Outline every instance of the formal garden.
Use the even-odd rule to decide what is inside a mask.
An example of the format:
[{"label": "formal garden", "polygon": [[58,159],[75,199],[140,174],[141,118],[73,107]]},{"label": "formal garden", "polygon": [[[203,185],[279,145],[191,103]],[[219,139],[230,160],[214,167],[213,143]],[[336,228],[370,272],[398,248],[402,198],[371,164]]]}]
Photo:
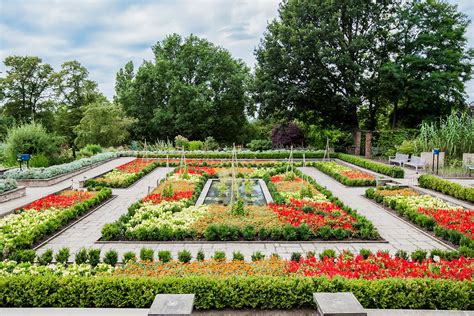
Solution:
[{"label": "formal garden", "polygon": [[[282,1],[278,6],[278,17],[268,22],[254,51],[255,66],[248,65],[220,44],[196,35],[170,34],[153,42],[151,58],[136,66],[132,60],[116,71],[113,96],[103,93],[85,65],[73,59],[54,67],[39,57],[12,54],[4,59],[0,80],[0,315],[28,311],[40,313],[88,313],[144,315],[163,299],[169,299],[176,312],[184,299],[195,313],[320,315],[327,303],[320,294],[348,312],[361,311],[361,315],[403,315],[412,312],[448,315],[458,310],[471,314],[474,308],[474,105],[467,89],[472,76],[474,50],[468,46],[469,17],[448,1]],[[351,304],[339,300],[350,291]]]}]

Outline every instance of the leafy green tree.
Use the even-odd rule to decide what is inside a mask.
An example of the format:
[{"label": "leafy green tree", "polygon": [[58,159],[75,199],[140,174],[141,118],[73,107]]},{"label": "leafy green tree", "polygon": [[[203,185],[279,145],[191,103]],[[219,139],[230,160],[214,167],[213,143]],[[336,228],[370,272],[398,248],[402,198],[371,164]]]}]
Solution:
[{"label": "leafy green tree", "polygon": [[396,47],[392,70],[387,73],[389,82],[386,87],[392,85],[393,99],[392,125],[417,126],[424,119],[429,119],[449,114],[452,109],[465,109],[466,105],[465,84],[472,76],[474,50],[467,48],[466,32],[470,21],[466,15],[458,11],[456,6],[443,1],[435,0],[420,1],[412,0],[400,7],[397,13],[397,19],[400,23],[394,36]]},{"label": "leafy green tree", "polygon": [[141,120],[132,126],[133,137],[144,139],[171,139],[180,134],[190,139],[203,139],[208,136],[213,136],[218,142],[232,142],[246,124],[245,110],[249,103],[247,88],[249,81],[249,69],[242,61],[233,59],[229,52],[205,40],[192,35],[186,38],[173,34],[153,46],[154,60],[144,62],[134,74],[133,64],[129,63],[117,73],[116,89],[117,101],[123,105],[127,114]]},{"label": "leafy green tree", "polygon": [[40,57],[33,56],[9,56],[4,59],[4,64],[6,68],[5,77],[0,77],[0,88],[1,104],[3,115],[11,116],[19,123],[26,123],[34,120],[39,121],[47,121],[51,117],[52,103],[47,101],[53,96],[54,74],[53,68],[48,64],[43,63]]},{"label": "leafy green tree", "polygon": [[77,136],[76,129],[83,117],[83,113],[86,105],[101,100],[105,100],[105,97],[98,92],[97,87],[97,83],[88,79],[88,70],[77,61],[73,61],[68,61],[62,64],[61,69],[56,76],[56,93],[60,100],[60,105],[57,113],[55,117],[55,130],[60,134],[65,136],[69,146],[72,148],[74,158],[77,149],[75,141]]},{"label": "leafy green tree", "polygon": [[75,141],[80,146],[84,146],[87,144],[97,144],[104,147],[121,145],[126,141],[129,136],[128,128],[137,120],[127,117],[124,111],[120,105],[104,101],[98,101],[85,107],[84,111],[84,115],[79,124],[75,129],[77,136]]},{"label": "leafy green tree", "polygon": [[324,124],[332,125],[337,122],[342,129],[351,129],[359,126],[358,111],[365,101],[362,87],[365,81],[374,75],[374,67],[367,67],[372,63],[374,58],[380,58],[373,47],[382,42],[388,21],[386,17],[393,9],[394,1],[346,0],[337,1],[329,0],[286,0],[280,6],[278,19],[269,24],[263,40],[256,51],[257,64],[254,88],[256,101],[260,104],[260,114],[264,117],[270,117],[290,119],[297,118],[308,123],[319,119]]}]

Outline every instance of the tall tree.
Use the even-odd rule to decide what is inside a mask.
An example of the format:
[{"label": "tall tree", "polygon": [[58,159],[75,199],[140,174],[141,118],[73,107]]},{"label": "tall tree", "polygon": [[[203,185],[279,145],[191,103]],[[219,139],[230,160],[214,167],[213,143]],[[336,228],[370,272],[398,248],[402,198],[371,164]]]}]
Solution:
[{"label": "tall tree", "polygon": [[374,59],[387,57],[373,49],[383,44],[384,31],[387,21],[386,16],[393,11],[393,1],[349,0],[286,0],[280,6],[278,19],[269,24],[263,40],[256,51],[257,62],[255,88],[255,99],[260,105],[260,114],[264,116],[298,118],[306,122],[321,119],[323,124],[337,124],[345,129],[351,129],[359,126],[358,111],[365,101],[362,87],[375,72]]},{"label": "tall tree", "polygon": [[134,137],[152,139],[170,139],[179,134],[191,139],[203,139],[208,136],[213,136],[218,142],[230,142],[237,139],[246,122],[245,110],[249,103],[247,92],[249,70],[242,61],[234,59],[227,50],[216,46],[206,40],[192,35],[186,38],[173,34],[153,46],[154,60],[144,62],[134,75],[133,66],[130,62],[117,74],[116,91],[116,100],[122,104],[127,114],[141,120],[132,126]]},{"label": "tall tree", "polygon": [[467,48],[467,42],[466,33],[469,22],[468,17],[457,10],[457,6],[438,0],[414,0],[406,3],[399,8],[397,21],[401,21],[394,36],[397,45],[395,53],[393,72],[389,77],[389,81],[395,76],[403,79],[401,86],[401,95],[395,99],[392,120],[394,128],[398,124],[415,127],[424,119],[430,119],[449,114],[453,108],[461,109],[466,107],[465,83],[472,77],[474,50]]},{"label": "tall tree", "polygon": [[63,63],[60,70],[55,77],[56,79],[56,92],[59,99],[60,105],[56,116],[55,129],[58,133],[66,137],[67,142],[72,149],[75,157],[76,145],[75,140],[77,136],[75,127],[79,124],[83,116],[84,107],[90,103],[105,99],[106,98],[97,91],[97,83],[88,79],[89,71],[76,60]]},{"label": "tall tree", "polygon": [[0,79],[2,114],[15,118],[17,122],[26,123],[34,120],[41,121],[50,117],[51,110],[51,102],[47,102],[49,98],[53,95],[54,72],[51,66],[42,62],[41,58],[34,56],[9,56],[4,59],[4,64],[6,68],[6,76]]}]

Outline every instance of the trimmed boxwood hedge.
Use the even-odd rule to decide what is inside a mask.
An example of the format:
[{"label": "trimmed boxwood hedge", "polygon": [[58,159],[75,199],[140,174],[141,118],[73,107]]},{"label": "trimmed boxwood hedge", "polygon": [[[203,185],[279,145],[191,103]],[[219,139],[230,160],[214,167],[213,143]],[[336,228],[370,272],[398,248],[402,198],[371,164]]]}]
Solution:
[{"label": "trimmed boxwood hedge", "polygon": [[469,188],[445,179],[433,175],[425,174],[418,177],[418,182],[421,187],[438,191],[451,196],[458,199],[464,200],[470,202],[474,202],[474,188]]},{"label": "trimmed boxwood hedge", "polygon": [[160,163],[154,162],[144,168],[140,171],[136,173],[132,173],[122,182],[118,183],[114,183],[103,181],[98,180],[94,178],[86,180],[85,185],[87,187],[102,187],[121,188],[125,188],[131,185],[161,165]]},{"label": "trimmed boxwood hedge", "polygon": [[[406,218],[412,222],[428,231],[433,231],[435,235],[453,243],[457,245],[464,246],[474,249],[474,240],[458,231],[445,228],[436,224],[436,220],[431,216],[417,212],[401,204],[394,200],[389,203],[385,202],[382,195],[376,193],[374,188],[370,188],[365,192],[366,197],[374,200],[378,203],[382,204],[396,211],[401,216]],[[384,189],[388,190],[399,189],[399,187],[380,187],[377,189]]]},{"label": "trimmed boxwood hedge", "polygon": [[309,165],[307,166],[311,166],[316,168],[326,174],[334,178],[338,181],[347,186],[373,186],[377,183],[375,179],[351,179],[336,172],[332,169],[323,163],[321,162],[312,162],[307,164]]},{"label": "trimmed boxwood hedge", "polygon": [[257,276],[218,278],[202,276],[188,277],[165,277],[89,276],[85,277],[40,275],[15,275],[0,278],[0,306],[5,307],[74,307],[149,308],[158,293],[194,293],[196,297],[194,307],[200,310],[229,308],[234,309],[290,309],[313,306],[312,292],[352,292],[365,308],[419,309],[451,309],[470,310],[474,308],[474,283],[470,281],[459,281],[435,279],[403,279],[391,278],[378,280],[349,279],[338,277],[328,279],[324,277],[283,277]]},{"label": "trimmed boxwood hedge", "polygon": [[[244,151],[236,153],[239,159],[288,159],[290,152],[288,151],[268,151],[260,152]],[[192,152],[186,151],[186,158],[216,159],[232,159],[232,152],[206,152],[202,151]],[[149,153],[145,154],[138,152],[123,152],[119,155],[126,156],[132,156],[154,158],[182,158],[182,152],[172,152],[168,153],[164,152],[160,153]],[[298,159],[303,159],[303,153],[306,159],[319,159],[324,157],[324,151],[293,151],[293,158]],[[334,158],[337,154],[331,154]]]},{"label": "trimmed boxwood hedge", "polygon": [[347,154],[338,153],[336,157],[342,160],[353,164],[373,171],[379,173],[384,174],[390,176],[394,178],[404,178],[404,171],[402,168],[394,166],[390,166],[383,163],[376,162],[371,160],[356,156]]}]

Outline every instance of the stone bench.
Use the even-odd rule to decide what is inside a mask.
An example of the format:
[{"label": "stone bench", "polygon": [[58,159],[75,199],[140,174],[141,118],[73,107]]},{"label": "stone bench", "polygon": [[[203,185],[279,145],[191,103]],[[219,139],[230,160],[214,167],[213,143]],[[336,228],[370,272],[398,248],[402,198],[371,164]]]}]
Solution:
[{"label": "stone bench", "polygon": [[317,306],[317,310],[320,316],[367,316],[367,313],[363,307],[359,302],[355,296],[350,292],[339,292],[335,293],[313,293],[313,299]]},{"label": "stone bench", "polygon": [[179,315],[191,315],[193,308],[195,294],[158,294],[155,298],[151,307],[148,313],[148,316],[156,316]]}]

